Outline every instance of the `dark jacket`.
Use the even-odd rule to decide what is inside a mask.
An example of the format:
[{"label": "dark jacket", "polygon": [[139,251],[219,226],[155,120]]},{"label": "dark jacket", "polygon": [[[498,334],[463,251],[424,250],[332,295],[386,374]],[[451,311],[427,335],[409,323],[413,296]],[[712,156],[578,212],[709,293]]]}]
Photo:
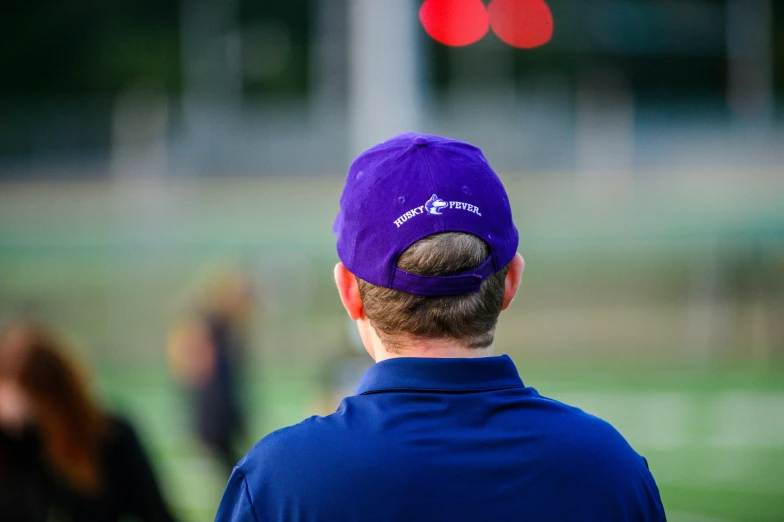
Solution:
[{"label": "dark jacket", "polygon": [[0,433],[0,510],[3,522],[34,522],[52,519],[65,522],[115,522],[128,515],[132,516],[143,522],[169,522],[174,520],[167,507],[150,463],[133,428],[126,420],[113,416],[109,418],[110,426],[102,454],[102,471],[105,482],[100,493],[92,495],[77,491],[49,467],[42,456],[42,447],[34,429],[27,429],[20,438]]}]

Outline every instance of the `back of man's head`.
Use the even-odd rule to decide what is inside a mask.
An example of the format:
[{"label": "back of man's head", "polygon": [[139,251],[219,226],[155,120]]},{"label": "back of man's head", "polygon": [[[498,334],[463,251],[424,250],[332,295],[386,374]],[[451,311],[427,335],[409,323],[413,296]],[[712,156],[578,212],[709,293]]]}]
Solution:
[{"label": "back of man's head", "polygon": [[[353,162],[347,176],[334,229],[337,236],[337,250],[342,263],[336,270],[336,278],[344,304],[354,320],[366,318],[387,352],[401,354],[406,347],[428,341],[444,341],[440,344],[458,348],[464,356],[472,356],[464,350],[488,348],[492,343],[498,316],[514,295],[522,268],[522,259],[517,260],[518,233],[513,221],[509,201],[503,185],[480,150],[471,144],[437,136],[408,133],[396,136],[364,152]],[[346,284],[342,269],[352,276],[352,284]],[[507,272],[515,281],[507,285]]]},{"label": "back of man's head", "polygon": [[[467,348],[484,348],[492,344],[496,325],[503,300],[505,279],[508,269],[508,265],[481,282],[480,292],[457,295],[441,296],[422,296],[374,285],[358,278],[360,294],[366,314],[385,346],[391,351],[399,351],[403,345],[415,339],[448,339],[456,341]],[[406,250],[397,261],[397,267],[410,273],[429,276],[446,276],[460,273],[475,268],[487,259],[489,252],[487,244],[477,236],[464,233],[446,232],[429,236],[418,241]]]}]

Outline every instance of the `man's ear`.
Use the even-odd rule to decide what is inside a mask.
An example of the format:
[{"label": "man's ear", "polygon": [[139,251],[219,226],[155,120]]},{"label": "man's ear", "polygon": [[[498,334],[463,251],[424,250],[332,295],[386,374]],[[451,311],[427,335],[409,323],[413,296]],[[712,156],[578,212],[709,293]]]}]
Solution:
[{"label": "man's ear", "polygon": [[517,253],[510,264],[508,272],[505,279],[504,296],[501,310],[507,309],[512,302],[519,288],[524,267],[524,261],[520,253]]},{"label": "man's ear", "polygon": [[356,278],[345,266],[341,261],[335,267],[334,272],[334,276],[339,295],[343,305],[352,320],[359,320],[363,315],[363,308],[358,285]]}]

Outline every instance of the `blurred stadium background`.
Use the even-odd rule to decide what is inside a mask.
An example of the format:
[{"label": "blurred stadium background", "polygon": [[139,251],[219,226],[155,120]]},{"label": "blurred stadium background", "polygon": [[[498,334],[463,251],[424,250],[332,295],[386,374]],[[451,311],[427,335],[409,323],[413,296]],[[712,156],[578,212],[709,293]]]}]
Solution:
[{"label": "blurred stadium background", "polygon": [[250,443],[272,430],[325,409],[324,371],[352,344],[330,275],[336,257],[331,229],[345,172],[353,154],[398,131],[413,130],[449,135],[480,145],[508,187],[527,264],[521,297],[501,319],[496,350],[513,356],[527,385],[611,420],[649,461],[672,522],[784,521],[784,113],[784,2],[768,0],[549,0],[556,26],[552,41],[531,51],[508,47],[491,33],[474,45],[453,49],[430,40],[416,17],[422,1],[355,0],[263,2],[203,0],[116,2],[15,1],[0,23],[0,321],[31,313],[62,328],[94,369],[106,402],[130,415],[139,425],[171,501],[185,521],[211,520],[224,485],[219,469],[190,438],[184,398],[165,368],[166,335],[191,288],[217,267],[238,263],[252,271],[258,293],[246,398],[253,417]]}]

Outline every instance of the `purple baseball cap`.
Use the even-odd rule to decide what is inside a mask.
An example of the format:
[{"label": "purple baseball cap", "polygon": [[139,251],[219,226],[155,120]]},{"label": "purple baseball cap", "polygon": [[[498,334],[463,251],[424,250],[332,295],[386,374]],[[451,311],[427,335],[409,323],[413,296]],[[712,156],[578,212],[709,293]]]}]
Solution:
[{"label": "purple baseball cap", "polygon": [[[515,256],[518,244],[518,232],[513,221],[509,200],[502,183],[478,147],[461,141],[432,135],[405,133],[391,138],[369,149],[356,158],[349,170],[340,202],[340,210],[334,224],[339,258],[354,275],[372,284],[422,296],[445,296],[479,292],[482,280],[504,268]],[[399,256],[414,243],[428,236],[444,232],[463,232],[473,234],[484,240],[490,248],[490,255],[482,264],[466,272],[444,276],[425,276],[407,272],[396,267]]]}]

